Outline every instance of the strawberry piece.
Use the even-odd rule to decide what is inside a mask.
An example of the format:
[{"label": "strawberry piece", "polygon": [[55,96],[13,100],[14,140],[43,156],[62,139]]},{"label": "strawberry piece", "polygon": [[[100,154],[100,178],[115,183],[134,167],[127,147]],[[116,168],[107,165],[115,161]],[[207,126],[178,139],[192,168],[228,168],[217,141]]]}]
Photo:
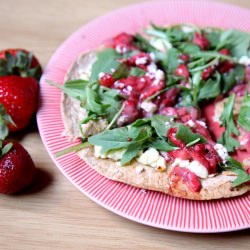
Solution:
[{"label": "strawberry piece", "polygon": [[[13,144],[9,151],[3,155],[0,159],[0,193],[7,194],[13,194],[28,186],[32,181],[35,175],[36,171],[34,164],[32,159],[26,150],[17,142],[12,142]],[[2,146],[5,146],[10,142],[4,141]]]},{"label": "strawberry piece", "polygon": [[112,87],[115,81],[112,75],[108,73],[104,73],[100,78],[99,80],[101,85],[106,87],[110,87],[108,88]]},{"label": "strawberry piece", "polygon": [[124,106],[125,106],[123,111],[117,122],[118,126],[121,126],[132,123],[134,121],[140,117],[140,111],[138,108],[138,101],[135,99],[129,99],[131,100],[126,100],[123,102]]},{"label": "strawberry piece", "polygon": [[42,69],[40,64],[37,58],[31,53],[26,50],[22,49],[5,49],[7,50],[0,51],[0,76],[12,75],[16,75],[24,77],[33,77],[37,79],[39,81],[40,78],[42,73]]},{"label": "strawberry piece", "polygon": [[223,55],[227,55],[226,56],[230,55],[230,51],[228,49],[224,48],[224,49],[219,50],[219,53]]},{"label": "strawberry piece", "polygon": [[192,172],[188,169],[177,166],[175,167],[174,167],[170,174],[170,184],[171,186],[175,186],[180,180],[191,190],[194,192],[199,192],[202,186],[201,185],[199,177],[197,176]]},{"label": "strawberry piece", "polygon": [[135,66],[143,69],[144,70],[148,69],[147,68],[147,64],[148,66],[151,62],[152,61],[148,53],[141,52],[137,54],[132,56],[131,57],[127,59],[126,63],[130,66]]},{"label": "strawberry piece", "polygon": [[184,64],[180,64],[182,65],[179,65],[176,69],[174,73],[175,76],[179,76],[185,78],[187,81],[189,78],[189,74],[188,67]]},{"label": "strawberry piece", "polygon": [[29,123],[33,115],[37,108],[38,100],[38,88],[37,79],[29,77],[25,78],[17,76],[0,76],[0,103],[2,103],[6,110],[6,113],[11,116],[16,126],[9,123],[8,126],[10,131],[18,131],[26,127]]},{"label": "strawberry piece", "polygon": [[183,148],[185,145],[185,143],[178,139],[176,137],[177,128],[170,128],[167,133],[167,136],[170,141],[175,145],[181,148]]},{"label": "strawberry piece", "polygon": [[193,43],[200,47],[203,51],[204,50],[208,49],[209,45],[209,43],[207,39],[200,33],[196,32],[194,35],[193,39]]},{"label": "strawberry piece", "polygon": [[181,54],[179,57],[179,59],[183,61],[185,63],[187,63],[189,61],[190,57],[188,54]]},{"label": "strawberry piece", "polygon": [[210,66],[205,69],[204,70],[202,73],[202,80],[206,80],[212,75],[214,71],[214,67]]},{"label": "strawberry piece", "polygon": [[118,53],[123,54],[131,50],[136,49],[136,48],[133,44],[134,38],[135,37],[124,32],[120,34],[119,34],[113,38],[110,42],[110,46],[114,48]]}]

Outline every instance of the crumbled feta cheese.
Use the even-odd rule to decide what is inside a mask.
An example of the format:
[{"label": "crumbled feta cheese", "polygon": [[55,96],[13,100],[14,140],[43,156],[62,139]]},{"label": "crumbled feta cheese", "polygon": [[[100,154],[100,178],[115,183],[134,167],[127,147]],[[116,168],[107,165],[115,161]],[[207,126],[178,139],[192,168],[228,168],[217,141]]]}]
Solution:
[{"label": "crumbled feta cheese", "polygon": [[221,144],[215,144],[214,148],[217,152],[220,158],[222,159],[223,163],[225,163],[228,156],[228,153],[226,148]]},{"label": "crumbled feta cheese", "polygon": [[137,166],[135,169],[136,173],[139,174],[143,172],[145,170],[144,167],[140,166]]},{"label": "crumbled feta cheese", "polygon": [[116,70],[114,68],[111,68],[110,70],[113,74]]},{"label": "crumbled feta cheese", "polygon": [[155,74],[155,78],[159,80],[164,80],[165,76],[164,72],[162,70],[158,69],[159,70],[156,70]]},{"label": "crumbled feta cheese", "polygon": [[176,158],[172,165],[173,167],[178,166],[183,168],[187,168],[188,169],[199,177],[202,178],[207,178],[208,176],[208,171],[206,167],[201,164],[197,161],[194,161],[196,160],[190,162],[189,160],[183,160],[179,158]]},{"label": "crumbled feta cheese", "polygon": [[114,86],[119,89],[120,88],[124,88],[125,84],[119,81],[115,81]]},{"label": "crumbled feta cheese", "polygon": [[197,120],[196,122],[200,125],[204,127],[205,128],[207,128],[206,123],[202,121]]},{"label": "crumbled feta cheese", "polygon": [[242,64],[246,65],[246,66],[250,65],[250,58],[246,56],[243,56],[239,59],[239,63]]},{"label": "crumbled feta cheese", "polygon": [[157,49],[164,52],[168,50],[166,49],[168,49],[172,48],[172,44],[166,40],[164,39],[157,38],[153,38],[150,40],[150,44]]},{"label": "crumbled feta cheese", "polygon": [[112,150],[110,152],[104,153],[106,154],[101,153],[102,147],[100,146],[94,146],[94,153],[95,157],[100,158],[107,158],[112,159],[116,161],[121,160],[124,153],[125,153],[126,149],[122,149]]},{"label": "crumbled feta cheese", "polygon": [[192,128],[195,127],[195,123],[191,120],[189,120],[186,122],[186,126],[187,125]]},{"label": "crumbled feta cheese", "polygon": [[182,31],[185,33],[190,33],[194,31],[194,27],[185,25],[186,26],[182,26]]},{"label": "crumbled feta cheese", "polygon": [[98,75],[98,78],[100,79],[106,74],[104,72],[100,72]]},{"label": "crumbled feta cheese", "polygon": [[183,160],[179,158],[176,158],[172,165],[173,167],[177,166],[182,167],[184,168],[188,166],[190,162],[188,161],[190,160]]},{"label": "crumbled feta cheese", "polygon": [[147,71],[150,73],[155,73],[157,70],[157,65],[155,63],[151,62],[147,67]]},{"label": "crumbled feta cheese", "polygon": [[208,171],[206,167],[201,164],[197,161],[193,160],[195,161],[191,161],[189,165],[188,164],[186,168],[190,170],[191,172],[195,173],[198,177],[203,178],[207,178],[208,176]]},{"label": "crumbled feta cheese", "polygon": [[163,169],[165,170],[166,168],[166,163],[165,159],[161,156],[157,150],[153,148],[150,148],[147,150],[139,156],[136,160],[140,163],[146,165],[148,165],[152,167],[157,169],[159,166]]},{"label": "crumbled feta cheese", "polygon": [[138,65],[143,65],[147,63],[147,57],[139,57],[141,58],[137,58],[135,61],[135,64]]},{"label": "crumbled feta cheese", "polygon": [[171,126],[170,122],[166,121],[168,122],[165,122],[166,127],[169,128]]},{"label": "crumbled feta cheese", "polygon": [[140,106],[142,109],[149,113],[154,113],[157,109],[157,105],[152,102],[148,101],[143,101]]},{"label": "crumbled feta cheese", "polygon": [[118,53],[123,54],[127,52],[128,50],[126,46],[122,46],[118,44],[119,45],[116,45],[115,49]]},{"label": "crumbled feta cheese", "polygon": [[155,55],[152,51],[150,54],[149,52],[149,55],[152,61],[153,60],[154,62],[155,58]]}]

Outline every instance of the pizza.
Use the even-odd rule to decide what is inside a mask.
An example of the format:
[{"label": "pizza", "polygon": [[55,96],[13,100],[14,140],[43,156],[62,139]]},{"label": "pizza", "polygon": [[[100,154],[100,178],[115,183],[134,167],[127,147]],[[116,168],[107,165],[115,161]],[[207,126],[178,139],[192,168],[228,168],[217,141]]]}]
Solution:
[{"label": "pizza", "polygon": [[68,150],[74,151],[96,171],[107,178],[140,188],[158,191],[178,197],[196,200],[205,200],[225,198],[242,195],[250,190],[250,86],[250,34],[237,30],[224,30],[216,28],[201,28],[187,24],[164,27],[153,25],[144,29],[144,34],[132,34],[122,33],[104,42],[95,50],[85,51],[76,59],[66,75],[64,85],[53,84],[63,91],[61,109],[65,129],[64,134],[70,140],[80,140],[79,145]]}]

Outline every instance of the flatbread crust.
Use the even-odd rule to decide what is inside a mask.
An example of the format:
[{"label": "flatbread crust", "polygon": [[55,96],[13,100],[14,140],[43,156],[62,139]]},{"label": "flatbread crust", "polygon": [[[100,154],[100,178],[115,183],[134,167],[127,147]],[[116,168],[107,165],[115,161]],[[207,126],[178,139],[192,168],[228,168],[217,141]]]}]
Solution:
[{"label": "flatbread crust", "polygon": [[[165,172],[160,172],[151,167],[141,164],[134,160],[129,166],[121,166],[113,160],[109,159],[101,159],[94,156],[94,147],[90,147],[77,152],[79,156],[92,168],[102,175],[112,180],[121,182],[141,188],[158,191],[182,198],[196,200],[208,200],[232,197],[242,195],[250,190],[250,186],[245,184],[233,189],[231,182],[236,178],[234,173],[227,171],[216,176],[205,179],[201,179],[202,187],[201,192],[192,192],[180,179],[176,184],[170,183],[169,176],[172,169],[170,166]],[[64,94],[62,94],[61,110],[65,128],[65,134],[69,139],[74,139],[82,136],[78,124],[86,116],[86,111],[80,107],[80,102]],[[95,52],[89,52],[79,56],[67,73],[65,77],[65,81],[79,78],[78,70],[82,71],[92,65],[95,59]]]}]

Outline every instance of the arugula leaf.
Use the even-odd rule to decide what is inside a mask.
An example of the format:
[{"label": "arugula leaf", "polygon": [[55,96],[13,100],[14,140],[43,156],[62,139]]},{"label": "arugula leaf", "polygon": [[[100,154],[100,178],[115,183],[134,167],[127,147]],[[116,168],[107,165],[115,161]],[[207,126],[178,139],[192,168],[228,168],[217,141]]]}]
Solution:
[{"label": "arugula leaf", "polygon": [[210,49],[215,49],[217,46],[220,40],[221,35],[222,31],[218,29],[212,29],[212,30],[210,29],[209,31],[205,29],[203,33],[206,39],[209,41]]},{"label": "arugula leaf", "polygon": [[211,99],[217,97],[220,93],[221,91],[220,86],[221,76],[217,71],[216,74],[215,79],[209,78],[201,88],[200,88],[198,96],[198,101],[201,101]]},{"label": "arugula leaf", "polygon": [[247,172],[243,169],[241,163],[237,161],[231,157],[228,157],[227,159],[227,163],[222,167],[226,170],[230,170],[235,173],[237,174],[237,178],[233,181],[232,186],[235,187],[240,185],[248,181],[250,181],[250,177]]},{"label": "arugula leaf", "polygon": [[89,137],[88,141],[89,141],[90,144],[100,146],[102,147],[102,153],[105,153],[113,149],[127,148],[130,145],[137,143],[143,143],[147,141],[152,135],[152,129],[148,126],[143,126],[138,128],[130,126],[126,126],[128,127],[117,128],[112,130],[106,130],[103,132],[99,134]]},{"label": "arugula leaf", "polygon": [[182,51],[182,53],[188,54],[192,54],[200,51],[200,47],[192,43],[186,42],[182,42],[184,43],[180,43],[178,46],[178,49]]},{"label": "arugula leaf", "polygon": [[[155,115],[150,118],[151,122],[151,126],[155,129],[157,135],[162,138],[165,138],[168,130],[169,130],[170,126],[170,123],[171,117],[164,116],[160,115]],[[169,124],[169,126],[166,125]]]},{"label": "arugula leaf", "polygon": [[234,122],[233,114],[233,110],[235,98],[235,94],[231,94],[228,99],[228,100],[224,105],[224,110],[221,115],[220,118],[221,123],[222,121],[222,125],[220,125],[225,127],[225,130],[222,135],[218,140],[219,143],[224,145],[226,148],[228,152],[233,152],[235,147],[237,147],[240,145],[238,141],[232,137],[232,134],[239,135],[239,132]]},{"label": "arugula leaf", "polygon": [[89,82],[84,80],[78,79],[80,80],[71,80],[64,83],[64,85],[60,85],[56,83],[49,81],[47,82],[50,84],[61,90],[66,94],[81,101],[86,98],[86,87],[88,83]]},{"label": "arugula leaf", "polygon": [[106,114],[107,108],[110,106],[106,104],[102,104],[100,101],[100,99],[96,91],[95,91],[91,88],[88,85],[86,88],[86,104],[84,106],[87,110],[92,112],[95,113],[99,114],[101,116],[105,114]]},{"label": "arugula leaf", "polygon": [[246,70],[244,65],[237,64],[229,73],[225,74],[222,75],[222,79],[223,87],[222,92],[223,94],[227,93],[230,89],[232,89],[237,82],[241,82],[244,80],[245,74],[245,70]]},{"label": "arugula leaf", "polygon": [[244,97],[243,101],[241,105],[239,114],[238,119],[238,123],[241,127],[250,132],[250,94],[248,93],[246,93]]},{"label": "arugula leaf", "polygon": [[94,82],[98,80],[99,78],[99,73],[101,72],[110,73],[114,73],[111,71],[116,70],[117,70],[120,64],[117,60],[117,59],[121,57],[121,55],[111,48],[107,48],[107,49],[101,51],[96,54],[97,58],[95,62],[92,67],[91,73],[90,82]]},{"label": "arugula leaf", "polygon": [[170,151],[178,149],[178,147],[173,146],[169,144],[169,143],[162,139],[158,138],[156,138],[156,139],[149,143],[148,147],[152,147],[158,150],[163,151],[169,152]]},{"label": "arugula leaf", "polygon": [[237,30],[231,29],[229,30],[227,30],[223,31],[220,37],[220,40],[218,44],[217,49],[228,48],[233,56],[239,58],[243,56],[248,54],[248,52],[250,44],[250,36],[248,33]]},{"label": "arugula leaf", "polygon": [[[139,127],[143,125],[148,124],[150,123],[151,125],[154,129],[158,137],[159,136],[161,138],[165,138],[168,130],[171,125],[171,120],[174,118],[160,115],[153,115],[152,117],[148,118],[139,119],[130,125],[134,127]],[[169,127],[168,125],[169,123]]]},{"label": "arugula leaf", "polygon": [[181,55],[180,51],[175,48],[170,48],[172,49],[167,50],[167,72],[172,74],[177,67],[178,67],[180,63],[179,56]]},{"label": "arugula leaf", "polygon": [[176,134],[176,138],[182,141],[190,146],[198,142],[202,143],[206,143],[207,140],[201,135],[196,133],[193,133],[191,129],[185,125],[180,123],[179,125],[178,123],[178,128]]},{"label": "arugula leaf", "polygon": [[132,67],[129,73],[129,75],[134,76],[138,76],[136,77],[143,76],[146,74],[146,71],[140,68],[136,67]]},{"label": "arugula leaf", "polygon": [[117,79],[124,78],[128,77],[129,73],[129,68],[126,64],[122,63],[117,67],[117,68],[113,74],[113,76],[112,74],[113,78],[117,80]]},{"label": "arugula leaf", "polygon": [[197,107],[198,105],[198,97],[200,88],[201,80],[201,76],[202,72],[200,71],[196,72],[195,72],[192,77],[192,95],[193,105]]},{"label": "arugula leaf", "polygon": [[121,161],[121,165],[125,165],[131,162],[139,153],[139,152],[142,148],[142,143],[132,143],[134,144],[130,144],[127,148],[125,152],[122,157]]}]

